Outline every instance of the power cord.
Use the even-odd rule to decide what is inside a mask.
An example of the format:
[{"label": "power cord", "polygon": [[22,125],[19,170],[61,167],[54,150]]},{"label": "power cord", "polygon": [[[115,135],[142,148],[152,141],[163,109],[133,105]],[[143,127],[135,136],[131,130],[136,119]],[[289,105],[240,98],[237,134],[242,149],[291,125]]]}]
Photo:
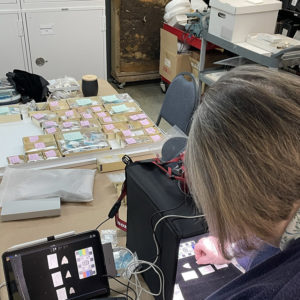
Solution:
[{"label": "power cord", "polygon": [[[184,205],[186,199],[183,200],[183,201],[179,203],[180,204],[174,207],[169,209],[163,210],[158,211],[152,214],[150,221],[152,230],[153,233],[154,230],[154,226],[153,221],[155,216],[159,214],[161,214],[174,210],[178,209],[183,205]],[[157,242],[159,248],[160,250],[160,244],[157,239],[157,236],[156,238]],[[151,261],[156,258],[156,256],[150,259]],[[154,233],[155,235],[157,234],[155,233]]]},{"label": "power cord", "polygon": [[124,296],[132,300],[135,300],[130,296],[115,290],[111,288],[109,288],[110,290],[116,293]]},{"label": "power cord", "polygon": [[97,226],[95,230],[98,230],[99,226],[100,227],[109,220],[111,219],[109,218],[106,219]]},{"label": "power cord", "polygon": [[0,289],[6,286],[7,285],[6,282],[2,282],[0,285]]},{"label": "power cord", "polygon": [[154,227],[153,232],[153,239],[156,246],[156,253],[157,251],[156,257],[153,263],[154,265],[157,261],[160,253],[158,243],[155,232],[156,232],[157,227],[164,219],[171,218],[188,219],[202,218],[206,216],[204,214],[200,214],[202,215],[190,216],[174,215],[170,215],[164,216],[157,221]]},{"label": "power cord", "polygon": [[[177,215],[167,215],[160,218],[155,224],[153,231],[153,239],[155,244],[156,250],[156,256],[153,262],[146,261],[137,259],[130,263],[126,268],[125,274],[130,273],[130,277],[128,280],[128,284],[130,283],[134,285],[136,288],[138,300],[142,292],[144,292],[151,295],[156,296],[162,295],[163,300],[165,299],[165,281],[164,274],[160,267],[156,265],[158,258],[160,254],[160,251],[156,235],[156,231],[159,224],[164,220],[168,218],[190,219],[202,218],[206,216],[204,214],[193,216],[187,216]],[[149,291],[142,287],[137,277],[137,275],[141,274],[148,271],[148,270],[152,269],[157,275],[159,279],[160,285],[159,291],[155,293]],[[146,269],[136,271],[137,267],[141,265],[149,265]],[[134,259],[135,256],[132,251],[124,247],[117,247],[123,249],[129,252]],[[132,275],[135,277],[135,283],[130,279]]]},{"label": "power cord", "polygon": [[[112,276],[108,275],[103,275],[114,280],[120,284],[124,286],[129,289],[134,293],[135,299],[135,300],[139,299],[137,297],[136,291],[134,289],[123,283],[119,280]],[[127,290],[126,294],[129,298],[128,292]]]}]

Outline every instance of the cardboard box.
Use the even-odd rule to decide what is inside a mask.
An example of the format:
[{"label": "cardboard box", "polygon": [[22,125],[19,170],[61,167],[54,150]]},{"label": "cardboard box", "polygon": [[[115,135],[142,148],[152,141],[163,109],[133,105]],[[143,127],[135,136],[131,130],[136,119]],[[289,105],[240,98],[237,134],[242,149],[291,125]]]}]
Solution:
[{"label": "cardboard box", "polygon": [[15,122],[23,120],[20,112],[20,109],[18,105],[13,105],[9,106],[0,106],[0,123]]},{"label": "cardboard box", "polygon": [[129,102],[134,102],[133,98],[127,93],[123,93],[121,94],[117,94],[102,96],[100,101],[104,104],[120,103]]},{"label": "cardboard box", "polygon": [[[233,57],[234,55],[229,52],[223,50],[225,49],[217,48],[206,52],[205,59],[205,68],[215,68],[219,66],[213,63],[215,63],[215,62],[229,58]],[[197,78],[198,78],[199,72],[200,52],[199,50],[192,50],[191,53],[190,58],[189,58],[192,70],[193,75]]]},{"label": "cardboard box", "polygon": [[57,115],[59,116],[59,120],[61,121],[76,120],[80,120],[80,114],[74,109],[70,109],[72,110],[63,110],[57,111]]},{"label": "cardboard box", "polygon": [[122,134],[117,134],[117,140],[122,147],[133,147],[139,145],[147,144],[160,141],[164,138],[160,135],[150,136],[143,135],[145,136],[126,137],[124,138],[120,135]]},{"label": "cardboard box", "polygon": [[198,78],[199,72],[199,61],[191,56],[189,58],[192,70],[192,74],[196,77],[194,78]]},{"label": "cardboard box", "polygon": [[110,155],[102,157],[101,156],[98,160],[97,158],[97,166],[98,170],[102,173],[107,172],[117,171],[120,170],[124,170],[126,165],[124,164],[122,160],[123,154],[119,154],[121,155]]},{"label": "cardboard box", "polygon": [[84,98],[84,97],[82,98],[71,98],[67,99],[67,103],[69,104],[70,108],[79,108],[93,106],[97,106],[101,104],[101,102],[99,98],[97,97],[88,97]]},{"label": "cardboard box", "polygon": [[246,41],[247,35],[251,33],[258,33],[260,32],[273,34],[275,30],[278,13],[282,6],[282,2],[275,0],[267,0],[256,2],[258,1],[240,0],[233,1],[231,0],[212,0],[210,3],[211,9],[209,27],[208,32],[211,34],[223,39],[236,43],[242,42]]},{"label": "cardboard box", "polygon": [[70,108],[67,102],[68,101],[61,99],[63,100],[52,100],[47,103],[49,103],[49,107],[51,111],[68,110]]},{"label": "cardboard box", "polygon": [[121,130],[119,134],[123,140],[130,137],[137,137],[141,136],[148,135],[144,129],[142,128],[138,129],[131,130],[129,129],[123,130]]},{"label": "cardboard box", "polygon": [[106,124],[102,126],[104,133],[106,133],[108,139],[111,140],[116,138],[116,133],[117,133],[123,130],[127,130],[129,127],[130,126],[126,123],[115,123],[113,124]]},{"label": "cardboard box", "polygon": [[171,82],[177,74],[184,71],[191,72],[191,68],[189,59],[190,53],[185,53],[177,54],[177,43],[178,41],[177,36],[161,28],[160,58],[160,66],[159,71],[160,75],[166,79]]},{"label": "cardboard box", "polygon": [[115,123],[123,123],[128,121],[128,117],[122,114],[117,114],[119,115],[109,115],[106,117],[99,117],[100,124],[103,125]]},{"label": "cardboard box", "polygon": [[108,111],[110,115],[122,114],[127,115],[135,114],[143,112],[142,111],[142,108],[141,110],[140,106],[133,102],[129,103],[128,101],[128,103],[114,104],[105,104],[104,106],[106,110],[107,111]]},{"label": "cardboard box", "polygon": [[49,110],[49,103],[47,102],[38,102],[40,103],[36,103],[36,105],[37,111],[48,110]]},{"label": "cardboard box", "polygon": [[80,125],[82,129],[94,129],[96,128],[100,130],[102,128],[98,120],[96,119],[90,119],[88,120],[82,120],[80,121]]},{"label": "cardboard box", "polygon": [[33,136],[27,137],[23,137],[23,143],[24,149],[26,154],[39,152],[45,150],[57,149],[57,145],[53,135],[52,134],[48,134],[46,135]]},{"label": "cardboard box", "polygon": [[[49,122],[53,122],[57,123],[58,121],[58,117],[56,113],[52,111],[48,110],[44,110],[46,111],[38,111],[30,112],[29,115],[30,116],[32,121],[36,126],[41,127],[44,129],[42,126],[42,124],[48,121]],[[53,127],[51,126],[46,126],[49,127]]]},{"label": "cardboard box", "polygon": [[79,130],[81,129],[80,122],[79,120],[70,120],[66,121],[59,123],[59,128],[61,132],[74,131]]},{"label": "cardboard box", "polygon": [[26,157],[27,162],[29,163],[33,162],[42,161],[44,160],[44,156],[43,156],[42,152],[37,152],[35,153],[27,154]]},{"label": "cardboard box", "polygon": [[63,156],[68,156],[82,153],[83,152],[97,152],[103,150],[109,150],[111,149],[106,137],[105,133],[101,132],[102,131],[96,128],[94,129],[82,129],[77,131],[67,132],[61,132],[54,134],[60,151]]},{"label": "cardboard box", "polygon": [[26,163],[26,157],[23,155],[14,155],[16,156],[11,156],[7,157],[8,164],[11,165],[15,165],[19,164]]},{"label": "cardboard box", "polygon": [[106,112],[103,106],[104,105],[96,105],[96,106],[80,107],[75,109],[80,113],[95,114],[95,113]]},{"label": "cardboard box", "polygon": [[60,152],[58,151],[60,150],[47,150],[49,151],[44,151],[42,152],[45,160],[49,160],[56,159],[62,157]]},{"label": "cardboard box", "polygon": [[[126,166],[122,160],[123,155],[124,157],[125,151],[124,154],[114,155],[109,155],[101,157],[97,159],[97,166],[98,170],[102,173],[109,172],[124,170]],[[135,156],[132,153],[131,158],[133,161],[151,159],[153,159],[157,156],[154,154],[148,154],[141,156]],[[118,194],[120,194],[119,191]]]}]

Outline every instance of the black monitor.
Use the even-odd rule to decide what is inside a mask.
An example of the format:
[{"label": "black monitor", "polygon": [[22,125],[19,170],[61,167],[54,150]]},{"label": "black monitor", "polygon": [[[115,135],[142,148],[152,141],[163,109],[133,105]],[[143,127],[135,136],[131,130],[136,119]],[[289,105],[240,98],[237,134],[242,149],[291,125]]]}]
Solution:
[{"label": "black monitor", "polygon": [[49,240],[36,245],[5,252],[2,256],[5,276],[9,298],[11,300],[16,300],[20,299],[27,300],[56,300],[73,299],[79,300],[90,299],[97,296],[105,296],[109,294],[109,287],[103,251],[98,230],[86,232],[59,239]]}]

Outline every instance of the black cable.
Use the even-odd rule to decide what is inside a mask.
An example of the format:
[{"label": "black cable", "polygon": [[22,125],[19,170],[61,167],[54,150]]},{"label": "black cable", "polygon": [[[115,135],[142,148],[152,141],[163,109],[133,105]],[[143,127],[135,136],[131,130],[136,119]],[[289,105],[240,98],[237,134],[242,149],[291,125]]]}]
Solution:
[{"label": "black cable", "polygon": [[110,290],[118,294],[122,295],[131,299],[131,300],[135,300],[130,296],[125,294],[117,291],[111,288],[110,289]]},{"label": "black cable", "polygon": [[[120,284],[126,287],[127,288],[128,288],[134,293],[135,299],[136,300],[137,300],[137,295],[134,289],[123,283],[119,280],[112,276],[108,275],[104,275],[102,276],[107,276],[107,277],[112,279],[116,281]],[[128,290],[126,294],[128,295]]]},{"label": "black cable", "polygon": [[109,218],[106,219],[97,226],[95,230],[99,230],[97,229],[109,220],[111,219]]}]

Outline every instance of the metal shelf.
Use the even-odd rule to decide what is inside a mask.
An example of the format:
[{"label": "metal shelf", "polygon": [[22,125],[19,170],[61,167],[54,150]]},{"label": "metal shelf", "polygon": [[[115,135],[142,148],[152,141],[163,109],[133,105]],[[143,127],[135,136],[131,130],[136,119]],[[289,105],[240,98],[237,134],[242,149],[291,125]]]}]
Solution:
[{"label": "metal shelf", "polygon": [[203,82],[209,86],[210,86],[214,83],[223,75],[228,71],[224,69],[211,69],[199,73],[199,78],[201,82]]},{"label": "metal shelf", "polygon": [[278,68],[281,60],[277,56],[277,58],[270,56],[263,55],[249,49],[245,48],[233,43],[218,37],[210,34],[206,31],[203,35],[203,39],[229,51],[236,54],[246,58],[256,63],[269,67],[274,68]]},{"label": "metal shelf", "polygon": [[208,84],[206,85],[211,85],[219,79],[214,76],[209,76],[211,75],[217,72],[217,71],[204,70],[205,65],[205,61],[206,49],[208,42],[217,45],[222,48],[228,51],[238,55],[256,63],[267,67],[279,69],[277,68],[281,67],[291,65],[299,63],[300,59],[300,46],[296,46],[286,49],[282,50],[275,54],[271,55],[267,55],[260,53],[261,49],[257,48],[257,51],[251,50],[257,47],[246,48],[241,45],[236,44],[210,34],[208,32],[204,32],[203,34],[200,54],[199,73],[199,81]]}]

